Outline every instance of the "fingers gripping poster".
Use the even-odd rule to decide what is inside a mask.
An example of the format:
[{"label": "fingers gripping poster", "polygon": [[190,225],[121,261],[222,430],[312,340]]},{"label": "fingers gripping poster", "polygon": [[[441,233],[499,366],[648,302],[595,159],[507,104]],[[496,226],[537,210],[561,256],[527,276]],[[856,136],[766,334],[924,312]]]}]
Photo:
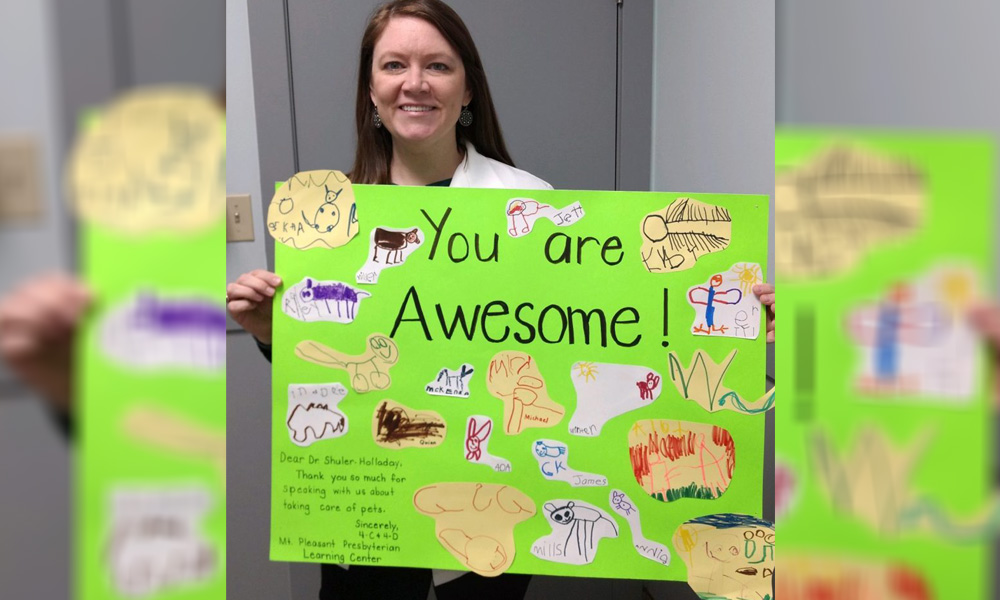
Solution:
[{"label": "fingers gripping poster", "polygon": [[[765,340],[763,311],[718,309],[710,336],[693,331],[692,323],[705,321],[703,304],[691,304],[689,291],[717,278],[754,301],[745,272],[766,280],[768,198],[758,196],[652,193],[452,189],[351,185],[339,176],[312,172],[311,179],[338,182],[338,211],[356,218],[334,244],[275,244],[275,268],[289,290],[276,293],[273,331],[272,560],[469,570],[485,576],[513,573],[687,581],[688,568],[670,538],[685,522],[717,515],[761,516],[764,411],[737,410],[739,397],[751,403],[765,393]],[[510,234],[512,201],[554,208]],[[682,229],[648,239],[648,215],[686,214]],[[684,255],[685,268],[649,268],[653,245],[669,256]],[[289,428],[290,399],[303,411],[311,405],[318,424]],[[722,389],[724,379],[727,411],[696,400],[704,389]],[[338,390],[328,398],[295,396],[302,390]],[[303,214],[286,210],[290,231]],[[705,356],[686,372],[671,363],[688,362]],[[295,310],[283,310],[284,298],[296,298]],[[285,181],[275,198],[288,204]],[[703,227],[697,220],[707,214],[717,220]],[[724,369],[702,368],[709,358]],[[349,287],[358,297],[339,301]]]}]

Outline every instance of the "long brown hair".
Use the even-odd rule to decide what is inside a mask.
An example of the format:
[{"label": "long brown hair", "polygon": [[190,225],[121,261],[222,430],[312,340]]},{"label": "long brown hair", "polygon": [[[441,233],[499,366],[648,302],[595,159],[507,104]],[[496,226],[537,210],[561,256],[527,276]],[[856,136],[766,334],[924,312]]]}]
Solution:
[{"label": "long brown hair", "polygon": [[513,166],[502,135],[481,59],[467,27],[455,11],[441,0],[394,0],[377,8],[370,19],[363,36],[360,51],[356,105],[357,146],[354,164],[350,174],[351,182],[366,184],[391,184],[390,167],[392,152],[391,134],[384,128],[375,128],[373,123],[374,107],[370,97],[374,47],[392,17],[406,16],[419,18],[434,26],[457,52],[463,62],[467,85],[473,95],[468,107],[475,116],[470,127],[456,126],[456,142],[464,152],[464,141],[470,141],[482,155]]}]

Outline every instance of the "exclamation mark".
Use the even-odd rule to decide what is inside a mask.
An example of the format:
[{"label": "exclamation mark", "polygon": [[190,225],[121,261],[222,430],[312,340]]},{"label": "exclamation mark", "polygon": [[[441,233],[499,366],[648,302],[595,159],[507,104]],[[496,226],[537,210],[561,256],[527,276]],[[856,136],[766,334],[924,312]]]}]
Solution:
[{"label": "exclamation mark", "polygon": [[[663,336],[667,338],[669,331],[669,323],[668,316],[669,310],[668,293],[668,289],[664,287],[663,292]],[[662,343],[662,347],[668,347],[669,343],[666,339]]]}]

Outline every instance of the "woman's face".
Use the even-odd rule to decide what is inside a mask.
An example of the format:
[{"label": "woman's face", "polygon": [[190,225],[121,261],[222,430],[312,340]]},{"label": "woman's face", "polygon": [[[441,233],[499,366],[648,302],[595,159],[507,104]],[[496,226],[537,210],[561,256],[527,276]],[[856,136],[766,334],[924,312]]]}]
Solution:
[{"label": "woman's face", "polygon": [[471,92],[467,87],[464,66],[458,54],[435,27],[422,19],[411,17],[393,17],[374,46],[370,94],[384,125],[396,143],[430,147],[445,139],[454,140],[455,129],[462,106],[471,102]]}]

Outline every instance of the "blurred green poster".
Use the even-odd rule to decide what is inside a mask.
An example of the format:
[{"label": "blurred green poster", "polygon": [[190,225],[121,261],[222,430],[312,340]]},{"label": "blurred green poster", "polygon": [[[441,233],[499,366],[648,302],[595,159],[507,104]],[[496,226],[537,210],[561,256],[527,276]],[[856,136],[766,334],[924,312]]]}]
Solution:
[{"label": "blurred green poster", "polygon": [[809,598],[812,590],[825,590],[830,598],[985,598],[988,590],[989,546],[997,515],[991,502],[991,371],[976,335],[965,315],[970,306],[993,291],[994,147],[983,137],[902,132],[781,129],[776,134],[776,277],[781,299],[781,322],[775,366],[790,400],[776,416],[776,520],[781,530],[782,577],[778,579],[777,598]]},{"label": "blurred green poster", "polygon": [[[731,512],[752,520],[761,514],[764,416],[774,397],[765,395],[765,319],[751,286],[766,279],[768,198],[759,196],[699,194],[425,188],[354,185],[332,170],[301,173],[279,185],[266,221],[276,241],[276,271],[284,281],[274,299],[271,559],[275,560],[457,569],[493,576],[505,572],[594,577],[685,580],[689,548],[675,545],[675,531],[690,519]],[[755,547],[756,559],[771,560],[754,581],[770,590],[774,533]]]},{"label": "blurred green poster", "polygon": [[224,223],[225,143],[222,113],[209,96],[192,89],[152,89],[133,91],[87,119],[71,161],[68,181],[79,224],[80,271],[95,300],[78,336],[75,395],[76,437],[76,597],[85,600],[152,598],[216,599],[226,596],[225,450],[225,309],[222,292],[225,280]]}]

